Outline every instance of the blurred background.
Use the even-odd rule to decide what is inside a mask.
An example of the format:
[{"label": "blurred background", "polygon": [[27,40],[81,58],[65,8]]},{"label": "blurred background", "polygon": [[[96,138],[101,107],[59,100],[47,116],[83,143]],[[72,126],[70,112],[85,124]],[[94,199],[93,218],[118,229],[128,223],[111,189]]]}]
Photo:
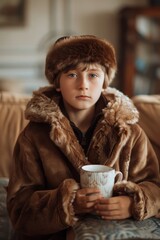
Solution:
[{"label": "blurred background", "polygon": [[118,61],[118,71],[113,85],[129,96],[140,94],[160,94],[160,10],[159,1],[135,0],[40,0],[0,0],[0,90],[18,92],[30,94],[39,87],[48,85],[44,72],[45,57],[49,47],[57,38],[66,35],[92,34],[105,38],[112,43],[115,48]]}]

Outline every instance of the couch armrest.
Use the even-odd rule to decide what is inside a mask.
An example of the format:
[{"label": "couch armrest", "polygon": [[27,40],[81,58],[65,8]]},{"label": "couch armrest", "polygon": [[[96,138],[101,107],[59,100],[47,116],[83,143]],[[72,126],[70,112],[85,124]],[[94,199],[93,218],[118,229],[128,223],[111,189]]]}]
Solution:
[{"label": "couch armrest", "polygon": [[140,96],[135,96],[133,99],[133,101],[135,105],[139,111],[140,115],[140,119],[139,123],[146,133],[149,138],[158,157],[159,160],[160,158],[160,95],[138,95]]},{"label": "couch armrest", "polygon": [[24,128],[28,121],[26,119],[25,121],[24,112],[25,108],[30,96],[26,95],[13,93],[5,92],[0,92],[0,145],[0,177],[9,177],[9,173],[11,168],[11,163],[13,151],[14,146],[18,136],[22,129]]}]

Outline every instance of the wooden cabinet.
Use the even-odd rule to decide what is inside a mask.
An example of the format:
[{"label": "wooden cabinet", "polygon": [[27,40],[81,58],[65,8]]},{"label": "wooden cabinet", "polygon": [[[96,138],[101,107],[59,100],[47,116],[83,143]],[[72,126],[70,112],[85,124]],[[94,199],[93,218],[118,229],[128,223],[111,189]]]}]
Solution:
[{"label": "wooden cabinet", "polygon": [[119,54],[119,64],[118,68],[119,86],[120,90],[121,90],[130,97],[141,94],[160,94],[160,6],[155,7],[128,8],[126,8],[121,10],[119,16],[120,29]]}]

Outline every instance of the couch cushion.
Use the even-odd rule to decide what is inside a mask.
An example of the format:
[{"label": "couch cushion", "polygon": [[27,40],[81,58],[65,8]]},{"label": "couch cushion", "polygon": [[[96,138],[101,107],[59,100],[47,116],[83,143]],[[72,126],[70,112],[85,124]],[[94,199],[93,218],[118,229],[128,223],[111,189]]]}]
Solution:
[{"label": "couch cushion", "polygon": [[141,126],[144,130],[148,136],[154,148],[156,153],[157,153],[158,159],[160,159],[160,95],[140,95],[133,98],[134,103],[140,113],[140,122],[139,122]]},{"label": "couch cushion", "polygon": [[23,129],[27,122],[24,117],[24,111],[26,104],[28,101],[30,97],[27,95],[5,92],[0,92],[0,145],[0,177],[9,177],[9,173],[11,166],[11,162],[13,150],[16,140],[21,130]]}]

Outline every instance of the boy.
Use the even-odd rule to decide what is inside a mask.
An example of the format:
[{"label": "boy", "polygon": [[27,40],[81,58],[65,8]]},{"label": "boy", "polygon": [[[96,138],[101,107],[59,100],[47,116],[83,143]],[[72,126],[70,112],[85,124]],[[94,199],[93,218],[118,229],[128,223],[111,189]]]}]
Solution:
[{"label": "boy", "polygon": [[[51,48],[47,54],[45,70],[46,76],[52,86],[47,87],[35,92],[26,109],[26,117],[30,122],[20,135],[16,144],[14,152],[14,163],[8,190],[8,209],[17,239],[60,239],[66,239],[66,231],[83,215],[95,211],[102,219],[125,219],[130,217],[141,220],[158,214],[160,207],[160,174],[158,161],[148,140],[142,129],[137,125],[138,119],[138,113],[130,100],[117,90],[108,87],[114,77],[117,68],[114,49],[106,40],[91,36],[72,36],[59,39]],[[115,185],[113,198],[104,199],[97,188],[81,189],[79,185],[79,177],[81,165],[90,164],[103,164],[119,170],[123,173],[124,181]]]}]

